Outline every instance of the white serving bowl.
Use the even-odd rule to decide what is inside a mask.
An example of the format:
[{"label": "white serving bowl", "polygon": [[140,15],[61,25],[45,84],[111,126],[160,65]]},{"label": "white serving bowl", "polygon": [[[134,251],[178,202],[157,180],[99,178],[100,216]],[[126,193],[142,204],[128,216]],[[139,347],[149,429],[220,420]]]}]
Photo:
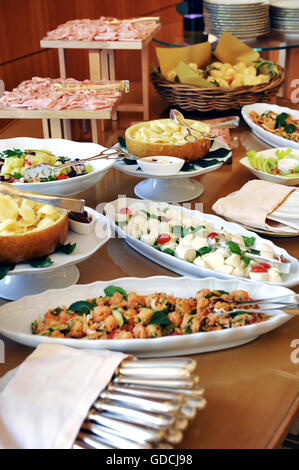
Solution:
[{"label": "white serving bowl", "polygon": [[[63,196],[68,196],[82,192],[93,186],[101,180],[113,165],[113,160],[100,159],[95,161],[89,162],[92,170],[89,174],[63,180],[37,183],[22,183],[16,182],[11,184],[19,189],[33,192]],[[69,157],[73,159],[77,158],[82,159],[99,154],[106,147],[93,143],[78,142],[62,139],[42,139],[23,137],[18,138],[0,139],[0,152],[6,150],[15,148],[23,150],[28,149],[44,149],[50,151],[56,156],[62,156]]]},{"label": "white serving bowl", "polygon": [[258,125],[253,122],[250,116],[250,112],[254,111],[258,113],[259,115],[269,110],[279,114],[284,112],[290,115],[295,119],[299,120],[299,111],[297,110],[270,104],[266,103],[257,103],[243,106],[242,111],[242,115],[245,121],[251,129],[254,134],[268,144],[273,147],[285,147],[295,149],[299,149],[299,143],[284,138],[276,135],[271,132],[264,129]]},{"label": "white serving bowl", "polygon": [[160,175],[168,176],[178,174],[185,162],[183,159],[177,157],[165,156],[150,156],[138,160],[138,165],[145,173],[155,175]]},{"label": "white serving bowl", "polygon": [[[264,172],[256,169],[252,167],[247,156],[240,160],[240,163],[248,169],[252,173],[258,178],[267,181],[280,184],[291,186],[298,185],[299,183],[299,176],[291,177],[284,176],[280,175],[276,175]],[[280,148],[278,149],[268,149],[263,151],[257,152],[257,156],[262,155],[266,157],[274,156],[277,150],[287,150],[287,148]],[[293,148],[292,153],[299,156],[299,150],[294,150]],[[299,160],[298,163],[299,166]]]}]

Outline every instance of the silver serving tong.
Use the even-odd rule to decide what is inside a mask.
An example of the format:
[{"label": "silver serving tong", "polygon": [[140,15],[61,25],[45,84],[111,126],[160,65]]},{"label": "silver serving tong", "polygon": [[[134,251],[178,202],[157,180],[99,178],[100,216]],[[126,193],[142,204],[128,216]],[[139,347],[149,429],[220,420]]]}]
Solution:
[{"label": "silver serving tong", "polygon": [[[179,111],[175,109],[171,109],[169,115],[172,120],[181,126],[187,129],[188,134],[184,138],[187,142],[191,143],[195,143],[198,139],[198,138],[190,132],[192,131],[198,134],[203,138],[207,140],[215,141],[223,146],[223,142],[212,136],[210,137],[205,134],[205,133],[193,128],[187,124],[183,115]],[[231,119],[224,122],[219,123],[215,124],[209,124],[209,128],[215,128],[231,126],[236,127],[239,125],[239,117],[236,116]]]},{"label": "silver serving tong", "polygon": [[2,193],[14,197],[18,197],[32,200],[43,204],[47,204],[62,208],[68,210],[83,213],[84,211],[85,200],[81,199],[74,199],[48,195],[37,193],[32,193],[28,191],[23,191],[16,188],[11,185],[13,184],[1,182],[0,185],[0,193]]},{"label": "silver serving tong", "polygon": [[73,160],[66,163],[58,166],[52,165],[46,163],[42,163],[35,165],[30,166],[32,167],[24,169],[24,178],[27,180],[32,180],[40,178],[47,178],[55,175],[59,171],[63,169],[81,165],[88,162],[100,159],[105,159],[109,160],[112,159],[117,160],[125,157],[130,158],[130,156],[119,147],[117,145],[110,148],[105,149],[97,155],[83,159],[77,160]]},{"label": "silver serving tong", "polygon": [[[258,254],[251,253],[247,250],[243,250],[240,248],[241,252],[247,257],[254,260],[258,260],[270,264],[271,266],[273,265],[279,269],[281,273],[285,273],[286,274],[290,272],[291,266],[291,262],[288,260],[285,262],[271,258],[264,257]],[[216,238],[208,238],[207,242],[210,248],[228,248],[227,244],[228,240],[226,239],[224,235],[218,235],[216,241]]]},{"label": "silver serving tong", "polygon": [[295,303],[293,304],[277,305],[272,307],[268,307],[259,309],[256,308],[248,309],[235,308],[231,310],[227,311],[223,309],[219,308],[214,308],[214,313],[218,314],[219,315],[226,315],[246,313],[250,314],[255,313],[265,313],[270,312],[274,310],[284,310],[293,309],[289,312],[289,314],[294,315],[294,316],[299,315],[299,303]]}]

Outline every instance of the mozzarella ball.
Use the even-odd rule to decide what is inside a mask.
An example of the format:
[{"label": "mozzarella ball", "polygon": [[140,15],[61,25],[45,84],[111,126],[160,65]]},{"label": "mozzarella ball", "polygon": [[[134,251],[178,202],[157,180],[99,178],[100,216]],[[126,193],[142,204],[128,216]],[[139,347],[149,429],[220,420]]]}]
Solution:
[{"label": "mozzarella ball", "polygon": [[180,259],[190,262],[193,262],[196,257],[196,252],[192,247],[184,246],[177,246],[175,250],[175,256]]},{"label": "mozzarella ball", "polygon": [[277,283],[281,283],[281,278],[279,270],[275,268],[271,268],[268,270],[269,282]]},{"label": "mozzarella ball", "polygon": [[203,255],[204,260],[207,264],[209,268],[217,271],[220,268],[224,265],[224,258],[222,254],[214,252],[212,252],[205,255]]},{"label": "mozzarella ball", "polygon": [[233,267],[239,267],[241,264],[241,259],[240,255],[236,254],[232,254],[225,260],[225,264],[229,265]]},{"label": "mozzarella ball", "polygon": [[200,236],[195,236],[193,240],[191,242],[191,246],[196,250],[198,250],[203,247],[207,246],[207,239]]},{"label": "mozzarella ball", "polygon": [[268,273],[258,272],[249,272],[249,275],[250,279],[254,280],[259,281],[267,282],[269,279]]}]

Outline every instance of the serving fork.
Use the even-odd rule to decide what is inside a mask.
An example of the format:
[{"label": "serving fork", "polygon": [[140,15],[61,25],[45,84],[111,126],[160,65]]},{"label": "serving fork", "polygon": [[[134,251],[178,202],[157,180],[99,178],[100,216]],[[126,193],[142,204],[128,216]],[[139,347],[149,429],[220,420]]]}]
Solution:
[{"label": "serving fork", "polygon": [[55,175],[59,171],[63,170],[63,169],[81,165],[91,161],[102,159],[112,160],[122,159],[126,157],[129,158],[131,156],[124,151],[117,145],[105,149],[98,154],[94,156],[85,158],[86,159],[74,160],[68,161],[67,163],[57,166],[46,163],[42,163],[30,166],[24,170],[24,179],[29,180],[40,178],[47,178]]},{"label": "serving fork", "polygon": [[[290,294],[288,295],[271,298],[246,300],[242,301],[227,300],[220,297],[213,300],[214,305],[218,300],[227,304],[233,304],[233,309],[227,310],[220,308],[214,307],[214,312],[220,315],[228,315],[242,313],[262,313],[274,310],[291,310],[288,314],[295,315],[299,315],[299,294]],[[245,307],[242,311],[242,306]],[[257,304],[258,308],[255,307]]]}]

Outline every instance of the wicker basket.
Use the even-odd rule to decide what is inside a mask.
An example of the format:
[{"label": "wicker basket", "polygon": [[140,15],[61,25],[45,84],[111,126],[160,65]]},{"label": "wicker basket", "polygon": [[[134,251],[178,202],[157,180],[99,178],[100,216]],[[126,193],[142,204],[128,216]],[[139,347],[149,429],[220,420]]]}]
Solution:
[{"label": "wicker basket", "polygon": [[285,71],[282,67],[278,66],[279,74],[271,79],[269,83],[252,86],[245,86],[232,89],[228,88],[202,88],[191,85],[170,82],[165,79],[156,73],[151,73],[151,79],[156,91],[172,105],[180,108],[186,111],[196,111],[206,112],[214,110],[223,111],[234,109],[240,109],[243,105],[252,104],[256,102],[270,102],[272,97],[276,95],[285,78]]}]

